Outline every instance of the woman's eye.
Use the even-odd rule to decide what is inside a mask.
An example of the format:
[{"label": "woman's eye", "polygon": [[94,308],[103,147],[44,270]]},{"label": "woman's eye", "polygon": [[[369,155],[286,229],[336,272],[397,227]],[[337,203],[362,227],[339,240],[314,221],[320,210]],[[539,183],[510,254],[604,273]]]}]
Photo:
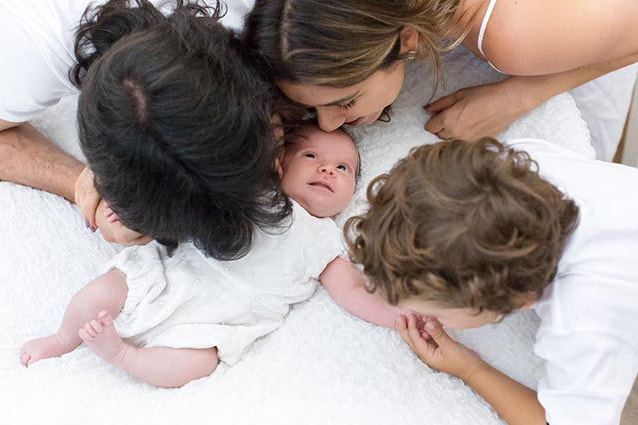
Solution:
[{"label": "woman's eye", "polygon": [[345,110],[349,109],[355,105],[356,101],[356,99],[352,99],[351,101],[346,104],[342,105],[339,105],[340,110],[341,109],[345,109]]}]

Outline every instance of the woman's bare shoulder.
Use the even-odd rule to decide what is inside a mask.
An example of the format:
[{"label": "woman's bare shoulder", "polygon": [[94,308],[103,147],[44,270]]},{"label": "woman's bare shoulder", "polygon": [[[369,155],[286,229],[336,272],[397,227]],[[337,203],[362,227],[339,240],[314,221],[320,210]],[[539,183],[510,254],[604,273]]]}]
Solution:
[{"label": "woman's bare shoulder", "polygon": [[638,37],[630,37],[638,18],[638,2],[629,2],[622,0],[607,0],[603,2],[596,0],[520,0],[497,2],[484,36],[483,49],[488,60],[504,72],[514,75],[538,75],[565,71],[581,66],[599,63],[638,51]]}]

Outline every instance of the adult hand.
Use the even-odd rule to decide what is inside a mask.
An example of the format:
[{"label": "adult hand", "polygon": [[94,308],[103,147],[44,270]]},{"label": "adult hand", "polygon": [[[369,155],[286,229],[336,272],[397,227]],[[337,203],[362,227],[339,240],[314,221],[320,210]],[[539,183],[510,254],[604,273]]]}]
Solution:
[{"label": "adult hand", "polygon": [[96,211],[101,198],[94,186],[94,174],[87,165],[83,170],[75,182],[75,202],[86,222],[88,227],[90,227],[94,232],[98,226],[96,222]]},{"label": "adult hand", "polygon": [[99,201],[95,215],[97,226],[101,231],[103,237],[107,242],[128,245],[143,245],[151,241],[151,237],[141,234],[130,229],[123,225],[117,216],[113,212],[105,201]]},{"label": "adult hand", "polygon": [[403,339],[425,364],[437,370],[456,376],[466,382],[470,377],[481,365],[485,364],[477,354],[449,337],[437,320],[428,317],[423,328],[419,328],[416,315],[409,315],[408,317],[402,316],[397,319],[396,328]]},{"label": "adult hand", "polygon": [[456,138],[468,140],[476,140],[482,137],[495,135],[503,130],[513,122],[540,104],[531,88],[527,89],[524,78],[512,77],[497,83],[463,89],[442,98],[424,107],[432,116],[425,126],[426,130],[444,139]]}]

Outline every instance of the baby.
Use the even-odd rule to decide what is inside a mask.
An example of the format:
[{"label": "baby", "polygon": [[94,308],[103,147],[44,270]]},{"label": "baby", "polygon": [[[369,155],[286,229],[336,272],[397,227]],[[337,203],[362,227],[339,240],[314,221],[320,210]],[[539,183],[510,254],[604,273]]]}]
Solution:
[{"label": "baby", "polygon": [[151,384],[166,387],[177,387],[212,373],[220,360],[232,364],[239,360],[254,341],[279,327],[292,304],[311,298],[318,278],[335,300],[352,313],[378,324],[391,328],[400,311],[364,290],[361,275],[349,262],[339,257],[343,250],[341,232],[330,217],[344,210],[354,194],[359,166],[358,152],[352,139],[340,131],[325,133],[312,125],[301,128],[287,145],[280,169],[282,190],[292,199],[292,214],[284,229],[255,230],[251,251],[239,260],[221,261],[208,257],[191,243],[181,243],[170,256],[166,247],[156,242],[125,249],[108,264],[107,271],[75,294],[67,307],[59,330],[53,335],[28,341],[20,350],[20,360],[26,367],[40,360],[68,353],[84,342],[91,350],[108,362]]}]

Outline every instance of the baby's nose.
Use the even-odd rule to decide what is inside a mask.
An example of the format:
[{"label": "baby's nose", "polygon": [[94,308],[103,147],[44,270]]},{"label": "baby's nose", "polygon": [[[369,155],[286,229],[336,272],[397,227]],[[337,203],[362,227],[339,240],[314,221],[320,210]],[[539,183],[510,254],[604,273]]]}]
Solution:
[{"label": "baby's nose", "polygon": [[335,170],[333,169],[335,168],[328,164],[324,164],[319,167],[319,172],[323,174],[333,175]]}]

